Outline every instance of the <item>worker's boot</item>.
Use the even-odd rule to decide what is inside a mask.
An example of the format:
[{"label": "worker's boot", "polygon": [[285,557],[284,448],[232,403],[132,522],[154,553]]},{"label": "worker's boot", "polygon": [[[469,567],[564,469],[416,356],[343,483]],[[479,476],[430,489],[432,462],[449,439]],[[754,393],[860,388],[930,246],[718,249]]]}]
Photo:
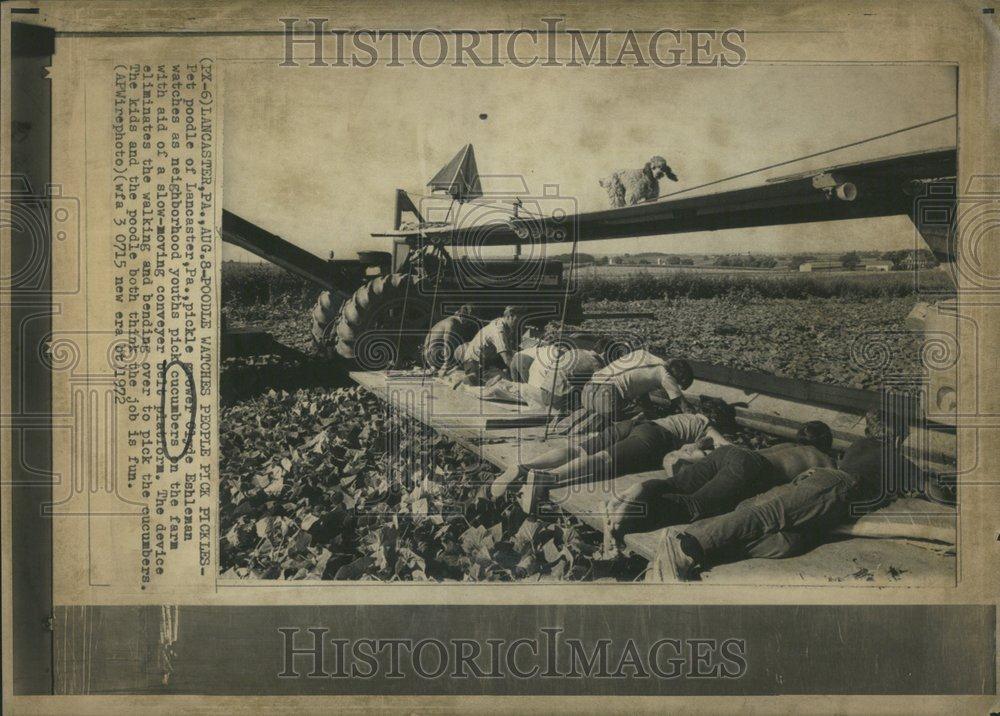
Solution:
[{"label": "worker's boot", "polygon": [[650,563],[646,576],[646,582],[663,583],[673,583],[697,580],[696,567],[696,560],[684,550],[681,543],[682,536],[678,528],[668,528],[664,532],[659,544],[654,558]]}]

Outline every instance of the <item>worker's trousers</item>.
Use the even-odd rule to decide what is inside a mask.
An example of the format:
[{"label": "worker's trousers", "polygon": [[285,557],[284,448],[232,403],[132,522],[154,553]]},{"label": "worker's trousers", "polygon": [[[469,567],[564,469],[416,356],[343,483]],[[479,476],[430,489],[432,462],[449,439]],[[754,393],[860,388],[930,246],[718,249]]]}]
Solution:
[{"label": "worker's trousers", "polygon": [[733,511],[696,522],[685,528],[684,532],[696,540],[709,560],[725,557],[750,557],[777,558],[794,556],[810,549],[831,529],[849,518],[851,503],[859,498],[859,484],[857,478],[843,471],[831,468],[813,468],[800,474],[790,483],[778,486],[740,503]]},{"label": "worker's trousers", "polygon": [[659,503],[653,508],[663,512],[667,524],[682,524],[733,510],[740,502],[774,487],[776,483],[771,463],[757,452],[735,445],[726,445],[713,450],[705,458],[685,465],[677,470],[674,476],[663,481]]}]

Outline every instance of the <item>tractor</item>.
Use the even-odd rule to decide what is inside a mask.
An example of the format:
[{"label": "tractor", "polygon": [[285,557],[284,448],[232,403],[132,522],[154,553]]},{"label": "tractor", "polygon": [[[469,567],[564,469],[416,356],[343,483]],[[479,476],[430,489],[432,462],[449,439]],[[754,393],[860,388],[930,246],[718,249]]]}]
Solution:
[{"label": "tractor", "polygon": [[[481,323],[499,316],[507,305],[520,307],[526,330],[538,329],[551,321],[574,324],[583,318],[582,306],[573,289],[572,273],[561,261],[543,257],[547,242],[570,239],[571,227],[557,225],[571,221],[573,215],[563,212],[557,224],[519,197],[506,197],[511,203],[499,243],[515,246],[513,258],[491,257],[483,248],[499,244],[493,235],[498,226],[460,226],[457,221],[427,221],[405,191],[397,189],[395,223],[392,232],[373,234],[376,238],[392,240],[392,251],[360,251],[357,260],[324,260],[228,211],[223,211],[222,239],[248,250],[320,286],[323,290],[312,309],[312,338],[319,354],[352,361],[355,366],[375,371],[414,362],[424,337],[433,324],[464,306],[471,309],[473,317]],[[452,205],[465,203],[483,196],[471,144],[466,146],[427,184],[431,190],[451,197]],[[495,206],[506,198],[491,197],[491,216]],[[533,248],[528,258],[521,255],[525,244]],[[402,223],[408,214],[413,220]]]},{"label": "tractor", "polygon": [[[411,363],[419,357],[422,340],[432,325],[462,306],[471,307],[473,317],[481,323],[499,316],[508,305],[520,307],[526,330],[538,329],[551,321],[575,323],[583,318],[582,305],[574,290],[571,268],[543,255],[547,242],[570,239],[572,214],[556,211],[556,221],[521,197],[490,197],[490,216],[500,202],[510,201],[499,243],[515,246],[513,258],[491,257],[483,248],[498,245],[493,234],[498,225],[487,226],[485,232],[477,225],[463,226],[451,219],[452,207],[443,221],[428,221],[405,191],[397,189],[394,227],[391,232],[372,234],[375,238],[392,240],[392,251],[359,251],[357,260],[324,260],[230,212],[223,211],[222,238],[284,268],[324,289],[313,306],[311,334],[318,353],[351,361],[355,366],[375,370]],[[431,191],[451,198],[452,206],[464,204],[483,196],[472,146],[467,145],[427,184]],[[525,244],[531,247],[528,257],[521,256]]]},{"label": "tractor", "polygon": [[571,292],[569,272],[561,261],[550,259],[494,259],[471,256],[454,257],[443,242],[422,243],[419,233],[395,241],[392,254],[375,256],[377,252],[361,252],[359,262],[365,267],[364,282],[351,294],[328,290],[320,294],[311,312],[313,340],[319,352],[351,360],[368,369],[379,369],[412,361],[417,355],[425,335],[434,323],[453,313],[461,306],[471,306],[473,317],[482,322],[498,317],[509,304],[522,308],[528,327],[539,327],[553,320],[578,321],[582,318],[581,304]]},{"label": "tractor", "polygon": [[[357,260],[325,260],[302,251],[234,214],[224,210],[222,234],[228,242],[247,249],[313,283],[322,289],[311,312],[311,335],[318,354],[342,358],[370,370],[379,370],[417,360],[424,336],[434,323],[455,312],[459,306],[472,306],[474,318],[482,322],[498,317],[509,304],[525,309],[527,326],[534,329],[552,321],[578,322],[583,318],[582,305],[572,290],[570,271],[561,261],[547,258],[510,259],[455,257],[442,242],[424,242],[418,229],[394,241],[392,252],[360,251]],[[294,255],[297,260],[291,263],[287,255]]]},{"label": "tractor", "polygon": [[[523,200],[515,196],[504,218],[483,222],[427,221],[403,191],[397,191],[394,230],[372,236],[393,239],[392,252],[361,252],[358,261],[325,261],[227,212],[223,212],[222,237],[292,271],[324,288],[313,310],[313,337],[321,351],[378,370],[415,358],[428,327],[463,304],[473,304],[477,319],[490,319],[512,304],[530,307],[529,324],[539,325],[555,319],[561,325],[585,318],[573,287],[573,262],[567,267],[543,254],[549,243],[571,242],[574,257],[578,242],[889,216],[909,216],[914,226],[915,248],[928,247],[953,279],[961,269],[955,238],[957,215],[955,146],[950,146],[836,165],[771,179],[757,186],[677,197],[688,189],[658,200],[626,207],[583,213],[562,210],[518,212]],[[949,355],[958,355],[958,334],[954,303],[947,295],[928,295],[907,320],[908,328],[947,345]],[[957,393],[957,367],[951,359],[928,364],[928,394],[924,409],[928,418],[954,425]],[[432,191],[445,191],[457,204],[482,195],[471,146],[467,145],[428,185]],[[516,246],[514,259],[488,259],[486,248]],[[539,258],[520,258],[525,245]],[[407,212],[417,220],[405,225],[400,219]]]}]

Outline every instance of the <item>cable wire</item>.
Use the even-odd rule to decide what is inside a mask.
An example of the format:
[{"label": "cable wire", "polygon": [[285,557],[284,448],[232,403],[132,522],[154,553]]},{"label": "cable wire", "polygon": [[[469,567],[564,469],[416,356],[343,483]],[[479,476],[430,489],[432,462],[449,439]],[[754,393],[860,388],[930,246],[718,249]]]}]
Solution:
[{"label": "cable wire", "polygon": [[941,117],[853,142],[788,160],[744,172],[663,195],[658,200],[663,199],[721,183],[783,166],[807,159],[813,158],[859,145],[923,127],[957,117],[957,112]]}]

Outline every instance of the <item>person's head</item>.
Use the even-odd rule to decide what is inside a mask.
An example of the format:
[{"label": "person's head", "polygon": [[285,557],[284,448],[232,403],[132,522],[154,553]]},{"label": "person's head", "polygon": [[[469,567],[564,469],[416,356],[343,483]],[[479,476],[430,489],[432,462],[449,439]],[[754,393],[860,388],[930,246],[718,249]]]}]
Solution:
[{"label": "person's head", "polygon": [[686,390],[692,385],[694,377],[692,367],[688,361],[681,359],[674,359],[668,362],[667,368],[669,373],[676,381],[682,390]]},{"label": "person's head", "polygon": [[827,424],[821,421],[809,421],[800,427],[796,435],[796,442],[799,444],[812,446],[824,452],[829,452],[832,448],[833,435],[831,430]]},{"label": "person's head", "polygon": [[468,316],[472,316],[474,313],[474,307],[470,304],[463,304],[455,311],[454,315],[459,317]]},{"label": "person's head", "polygon": [[516,325],[521,321],[525,313],[524,307],[519,306],[509,305],[506,306],[502,315],[504,322],[510,325]]},{"label": "person's head", "polygon": [[878,407],[874,407],[868,410],[865,416],[865,435],[882,443],[893,443],[900,442],[905,439],[908,433],[908,427],[905,421]]},{"label": "person's head", "polygon": [[736,419],[736,407],[719,398],[711,396],[701,395],[698,400],[698,411],[708,419],[711,426],[722,432],[736,432],[739,428]]}]

